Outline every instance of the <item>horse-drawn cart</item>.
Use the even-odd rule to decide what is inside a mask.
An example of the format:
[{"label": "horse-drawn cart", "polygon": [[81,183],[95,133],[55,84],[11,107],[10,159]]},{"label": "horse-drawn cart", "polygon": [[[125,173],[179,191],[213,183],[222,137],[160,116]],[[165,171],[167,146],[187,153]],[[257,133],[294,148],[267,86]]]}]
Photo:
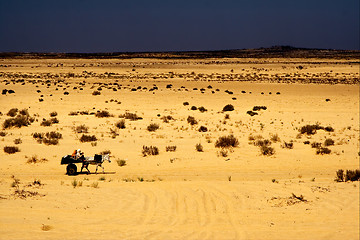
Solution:
[{"label": "horse-drawn cart", "polygon": [[66,169],[66,173],[69,175],[75,175],[78,173],[76,164],[79,163],[83,164],[82,165],[81,170],[81,173],[84,167],[90,174],[90,172],[88,168],[89,164],[93,165],[97,165],[95,173],[97,173],[97,170],[100,165],[103,169],[103,174],[104,172],[104,168],[101,164],[106,160],[110,162],[110,158],[109,154],[103,155],[94,154],[96,155],[93,157],[82,157],[78,159],[75,158],[70,155],[67,155],[61,158],[61,165],[67,165]]}]

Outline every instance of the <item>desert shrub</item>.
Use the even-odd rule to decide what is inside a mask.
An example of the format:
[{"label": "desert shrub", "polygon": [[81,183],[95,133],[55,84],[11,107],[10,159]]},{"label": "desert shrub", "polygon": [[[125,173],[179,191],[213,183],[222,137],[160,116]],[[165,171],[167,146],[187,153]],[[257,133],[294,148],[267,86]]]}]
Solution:
[{"label": "desert shrub", "polygon": [[22,142],[21,138],[16,138],[18,139],[14,139],[14,144],[21,144]]},{"label": "desert shrub", "polygon": [[143,148],[142,153],[144,157],[148,155],[158,155],[159,153],[159,149],[155,146],[151,146],[149,147],[144,145]]},{"label": "desert shrub", "polygon": [[247,114],[251,116],[258,115],[258,113],[251,111],[247,111]]},{"label": "desert shrub", "polygon": [[252,111],[258,111],[263,110],[267,110],[267,107],[265,106],[254,106]]},{"label": "desert shrub", "polygon": [[199,130],[197,131],[202,132],[207,132],[208,131],[207,127],[203,126],[200,126]]},{"label": "desert shrub", "polygon": [[67,115],[72,116],[77,116],[79,113],[75,111],[72,111]]},{"label": "desert shrub", "polygon": [[264,138],[260,135],[253,136],[251,133],[248,138],[248,140],[251,142],[248,144],[254,144],[255,146],[255,142],[253,141],[257,140],[260,140]]},{"label": "desert shrub", "polygon": [[195,145],[195,147],[196,151],[201,152],[203,152],[203,146],[199,143]]},{"label": "desert shrub", "polygon": [[334,132],[334,129],[330,126],[328,126],[324,128],[325,131],[330,132]]},{"label": "desert shrub", "polygon": [[6,119],[3,124],[4,129],[10,128],[13,127],[21,128],[21,127],[30,125],[34,120],[35,119],[28,117],[30,116],[18,115],[16,117],[12,118]]},{"label": "desert shrub", "polygon": [[74,188],[76,188],[77,184],[78,186],[78,182],[75,178],[71,183]]},{"label": "desert shrub", "polygon": [[120,159],[118,160],[117,161],[118,166],[120,166],[121,167],[126,165],[126,160]]},{"label": "desert shrub", "polygon": [[41,141],[46,145],[57,145],[59,143],[58,139],[53,138],[55,139],[49,138],[45,138]]},{"label": "desert shrub", "polygon": [[272,134],[270,138],[271,141],[275,143],[275,142],[279,142],[280,140],[280,136],[279,138],[278,134]]},{"label": "desert shrub", "polygon": [[133,113],[125,112],[125,114],[119,115],[119,118],[123,118],[128,119],[132,121],[144,119],[142,117],[138,117],[137,114]]},{"label": "desert shrub", "polygon": [[14,117],[17,115],[18,111],[18,109],[17,108],[13,108],[9,110],[7,114],[7,116]]},{"label": "desert shrub", "polygon": [[114,125],[118,128],[121,129],[125,129],[126,128],[125,124],[125,120],[123,119],[119,121]]},{"label": "desert shrub", "polygon": [[81,141],[79,142],[90,142],[97,141],[97,139],[95,135],[87,135],[83,134],[79,140]]},{"label": "desert shrub", "polygon": [[60,123],[59,122],[59,120],[55,117],[51,118],[50,119],[51,123],[54,124]]},{"label": "desert shrub", "polygon": [[44,158],[40,159],[35,155],[33,156],[32,157],[28,159],[26,163],[30,164],[43,163],[48,161],[48,160]]},{"label": "desert shrub", "polygon": [[8,134],[4,131],[0,131],[0,136],[2,137],[4,137]]},{"label": "desert shrub", "polygon": [[184,107],[185,106],[188,106],[189,104],[189,102],[183,102]]},{"label": "desert shrub", "polygon": [[300,128],[300,130],[299,130],[301,134],[313,135],[316,134],[316,131],[324,128],[319,125],[320,124],[317,124],[313,125],[306,125]]},{"label": "desert shrub", "polygon": [[45,133],[34,133],[32,134],[34,139],[36,139],[38,143],[43,143],[46,145],[56,145],[59,143],[59,139],[63,138],[62,137],[62,134],[54,131],[50,132],[48,132],[44,134]]},{"label": "desert shrub", "polygon": [[194,125],[198,123],[194,117],[190,116],[188,116],[187,121],[189,123],[192,125]]},{"label": "desert shrub", "polygon": [[311,142],[307,140],[303,142],[305,145],[309,145],[310,143]]},{"label": "desert shrub", "polygon": [[51,139],[60,139],[62,138],[62,134],[58,132],[52,131],[50,132],[48,132],[45,134],[46,138]]},{"label": "desert shrub", "polygon": [[155,123],[151,123],[147,128],[148,131],[153,132],[157,130],[158,128],[159,130],[159,125]]},{"label": "desert shrub", "polygon": [[81,125],[80,125],[75,128],[75,132],[78,133],[88,133],[88,127],[83,124]]},{"label": "desert shrub", "polygon": [[215,147],[227,148],[230,147],[237,147],[239,143],[237,137],[236,139],[233,135],[229,135],[227,136],[223,136],[218,139],[215,144]]},{"label": "desert shrub", "polygon": [[333,142],[335,141],[329,138],[325,140],[324,145],[326,146],[330,146],[334,145],[335,142]]},{"label": "desert shrub", "polygon": [[226,120],[230,119],[230,115],[228,114],[226,114],[224,118]]},{"label": "desert shrub", "polygon": [[345,181],[356,181],[360,180],[360,170],[358,169],[354,170],[346,170],[345,177]]},{"label": "desert shrub", "polygon": [[44,133],[38,133],[36,132],[32,134],[33,138],[37,139],[41,139],[44,138]]},{"label": "desert shrub", "polygon": [[14,146],[5,146],[3,149],[5,153],[12,154],[17,153],[15,152],[20,152],[20,149],[18,147]]},{"label": "desert shrub", "polygon": [[166,146],[166,152],[175,152],[177,147],[175,145],[173,146]]},{"label": "desert shrub", "polygon": [[233,111],[234,110],[234,106],[230,104],[229,104],[223,107],[223,109],[224,113],[226,111]]},{"label": "desert shrub", "polygon": [[43,126],[51,126],[52,124],[51,120],[49,120],[43,119],[43,120],[40,125]]},{"label": "desert shrub", "polygon": [[52,112],[49,114],[51,118],[52,117],[56,117],[58,115],[56,111]]},{"label": "desert shrub", "polygon": [[225,157],[229,156],[228,155],[228,151],[225,149],[221,149],[219,152],[220,156]]},{"label": "desert shrub", "polygon": [[27,109],[23,109],[19,111],[19,114],[25,116],[29,116],[29,113]]},{"label": "desert shrub", "polygon": [[168,115],[169,116],[165,116],[161,117],[161,121],[162,119],[164,123],[168,123],[170,120],[174,120],[174,118],[172,116]]},{"label": "desert shrub", "polygon": [[191,109],[192,110],[197,110],[197,107],[196,106],[192,106]]},{"label": "desert shrub", "polygon": [[108,111],[105,110],[99,111],[94,115],[99,118],[108,117],[112,117],[112,116]]},{"label": "desert shrub", "polygon": [[317,142],[313,142],[312,144],[311,142],[311,147],[314,148],[319,148],[323,145],[322,144]]},{"label": "desert shrub", "polygon": [[328,148],[322,147],[318,148],[317,149],[316,154],[322,154],[320,155],[329,154],[331,153],[331,150]]},{"label": "desert shrub", "polygon": [[271,145],[271,141],[267,139],[261,140],[263,139],[259,139],[255,141],[254,144],[256,146],[262,147],[265,146],[269,146]]},{"label": "desert shrub", "polygon": [[340,169],[336,171],[336,176],[335,181],[339,182],[343,182],[344,180],[344,170],[342,169]]},{"label": "desert shrub", "polygon": [[283,145],[282,146],[283,148],[292,149],[293,149],[293,142],[289,142],[289,143],[284,141]]},{"label": "desert shrub", "polygon": [[99,91],[95,91],[97,90],[93,91],[92,95],[97,96],[95,95],[100,95],[102,93]]},{"label": "desert shrub", "polygon": [[199,111],[203,113],[204,112],[208,110],[204,107],[202,106],[198,108]]},{"label": "desert shrub", "polygon": [[89,111],[80,111],[79,114],[82,115],[89,115]]},{"label": "desert shrub", "polygon": [[251,133],[248,138],[249,141],[255,141],[255,135],[254,137]]},{"label": "desert shrub", "polygon": [[271,147],[267,145],[264,145],[260,147],[260,151],[262,155],[269,156],[273,155],[274,153],[275,155],[275,151],[274,148]]}]

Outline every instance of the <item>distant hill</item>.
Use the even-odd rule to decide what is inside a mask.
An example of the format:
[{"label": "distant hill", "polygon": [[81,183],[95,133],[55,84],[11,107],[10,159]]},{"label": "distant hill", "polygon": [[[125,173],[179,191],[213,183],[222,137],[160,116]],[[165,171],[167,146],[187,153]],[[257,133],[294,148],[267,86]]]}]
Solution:
[{"label": "distant hill", "polygon": [[322,49],[299,48],[288,46],[274,46],[269,48],[248,49],[226,50],[204,51],[191,51],[157,52],[122,52],[100,53],[34,53],[12,52],[8,52],[0,53],[0,58],[68,58],[72,59],[77,58],[98,58],[109,59],[114,58],[118,59],[141,58],[172,59],[196,59],[219,58],[283,58],[281,57],[290,58],[323,58],[346,59],[356,59],[360,60],[360,50],[344,50]]}]

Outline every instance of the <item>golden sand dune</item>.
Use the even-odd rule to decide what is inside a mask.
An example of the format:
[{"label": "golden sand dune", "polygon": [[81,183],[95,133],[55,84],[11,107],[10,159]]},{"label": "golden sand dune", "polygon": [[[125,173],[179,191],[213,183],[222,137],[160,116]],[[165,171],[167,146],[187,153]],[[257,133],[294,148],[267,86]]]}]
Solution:
[{"label": "golden sand dune", "polygon": [[[359,239],[359,181],[335,182],[337,169],[354,170],[359,168],[359,63],[350,59],[259,59],[121,59],[0,59],[0,122],[4,128],[1,132],[0,191],[0,239],[340,239]],[[66,165],[60,165],[61,158],[79,148],[89,157],[106,150],[111,152],[111,163],[104,162],[105,173],[100,169],[94,174],[95,166],[89,165],[91,174],[66,175]],[[232,136],[237,140],[234,147],[216,147],[220,137]],[[28,126],[11,127],[11,110],[13,115],[29,119]],[[155,146],[160,154],[143,156],[143,146]],[[80,142],[83,134],[96,137],[96,141]],[[4,147],[17,147],[19,151],[11,154],[5,152]],[[62,137],[56,140],[45,134],[50,132]],[[306,127],[315,127],[307,134],[300,131]],[[147,130],[150,124],[158,125],[159,129]],[[226,105],[232,105],[233,111],[223,111]],[[198,123],[192,125],[189,116]],[[136,115],[139,119],[127,119]]]}]

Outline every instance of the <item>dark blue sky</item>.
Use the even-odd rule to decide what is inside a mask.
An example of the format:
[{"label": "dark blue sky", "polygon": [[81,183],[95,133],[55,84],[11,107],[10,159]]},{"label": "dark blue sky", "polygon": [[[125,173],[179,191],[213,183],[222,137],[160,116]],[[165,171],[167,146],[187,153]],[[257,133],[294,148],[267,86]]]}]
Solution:
[{"label": "dark blue sky", "polygon": [[0,0],[0,52],[18,51],[29,52],[112,52],[135,51],[171,51],[194,50],[215,50],[269,47],[275,45],[289,45],[297,47],[343,49],[359,49],[359,0],[233,0],[221,0],[217,1],[209,0],[178,0],[174,1],[150,0],[119,1],[111,0]]}]

